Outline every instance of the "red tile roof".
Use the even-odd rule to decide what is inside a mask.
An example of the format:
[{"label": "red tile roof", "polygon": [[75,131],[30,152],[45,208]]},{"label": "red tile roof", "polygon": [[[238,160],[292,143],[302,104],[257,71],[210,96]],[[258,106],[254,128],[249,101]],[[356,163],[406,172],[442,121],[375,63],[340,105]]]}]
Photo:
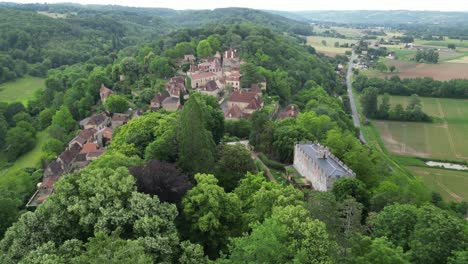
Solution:
[{"label": "red tile roof", "polygon": [[244,113],[242,111],[239,107],[239,106],[235,104],[228,110],[229,111],[225,113],[225,117],[228,118],[240,118],[244,117]]},{"label": "red tile roof", "polygon": [[85,154],[95,151],[99,149],[99,146],[95,143],[88,143],[84,145],[80,152],[81,153],[85,153]]},{"label": "red tile roof", "polygon": [[111,138],[112,140],[113,133],[113,129],[108,127],[107,127],[103,129],[103,137],[110,140]]}]

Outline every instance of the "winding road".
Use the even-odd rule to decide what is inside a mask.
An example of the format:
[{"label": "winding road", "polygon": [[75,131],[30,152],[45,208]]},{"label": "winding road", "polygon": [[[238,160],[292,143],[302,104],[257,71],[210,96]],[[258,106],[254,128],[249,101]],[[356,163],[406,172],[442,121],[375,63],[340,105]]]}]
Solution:
[{"label": "winding road", "polygon": [[[353,66],[354,66],[353,62],[356,58],[353,50],[352,53],[351,57],[349,61],[348,69],[346,78],[347,90],[350,102],[352,112],[352,116],[353,122],[355,127],[360,128],[360,124],[359,115],[355,102],[355,101],[352,90],[352,84],[351,79]],[[364,144],[366,144],[366,141],[361,130],[359,128],[359,137],[360,141]]]}]

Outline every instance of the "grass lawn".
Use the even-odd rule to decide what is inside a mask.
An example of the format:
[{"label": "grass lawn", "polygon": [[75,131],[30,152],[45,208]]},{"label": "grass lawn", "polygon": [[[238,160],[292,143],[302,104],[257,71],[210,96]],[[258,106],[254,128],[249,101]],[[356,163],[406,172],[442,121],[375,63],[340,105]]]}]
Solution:
[{"label": "grass lawn", "polygon": [[413,166],[407,166],[412,171],[414,175],[421,177],[424,183],[433,191],[440,193],[444,199],[455,201],[468,201],[468,171],[459,171],[442,169],[436,168]]},{"label": "grass lawn", "polygon": [[46,131],[42,131],[37,133],[37,140],[35,148],[29,152],[25,154],[15,161],[13,165],[10,167],[1,171],[0,172],[0,187],[4,187],[11,191],[20,198],[23,199],[23,195],[27,195],[34,189],[38,179],[33,178],[29,174],[20,172],[20,170],[25,168],[36,167],[40,161],[41,154],[42,148],[46,142],[49,136]]},{"label": "grass lawn", "polygon": [[1,84],[0,85],[0,101],[9,103],[18,101],[24,104],[30,99],[33,98],[35,92],[45,88],[45,79],[43,78],[34,77],[30,76],[26,76],[17,80]]}]

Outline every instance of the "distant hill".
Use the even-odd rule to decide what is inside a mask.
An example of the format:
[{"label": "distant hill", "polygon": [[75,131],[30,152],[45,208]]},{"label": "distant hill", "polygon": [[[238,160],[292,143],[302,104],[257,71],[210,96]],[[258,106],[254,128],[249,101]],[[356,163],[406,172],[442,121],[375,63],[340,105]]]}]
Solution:
[{"label": "distant hill", "polygon": [[354,23],[361,24],[366,23],[373,24],[426,24],[453,25],[462,23],[464,24],[468,23],[468,12],[450,12],[428,11],[389,10],[385,11],[374,11],[362,10],[360,11],[306,11],[294,12],[302,18],[305,18],[309,21],[324,21],[344,23]]},{"label": "distant hill", "polygon": [[191,28],[203,26],[209,24],[227,24],[247,22],[271,28],[276,31],[293,33],[307,35],[311,33],[311,29],[308,23],[303,21],[299,21],[282,16],[258,10],[243,8],[223,8],[211,10],[176,10],[164,8],[146,8],[128,7],[109,5],[95,5],[63,4],[18,4],[6,3],[1,5],[22,10],[37,11],[65,14],[66,13],[73,13],[79,16],[86,15],[94,15],[98,14],[110,16],[118,18],[120,22],[128,21],[143,26],[154,26],[154,23],[164,21],[165,29]]},{"label": "distant hill", "polygon": [[153,40],[158,37],[179,29],[202,27],[210,25],[231,25],[247,22],[270,28],[275,31],[304,35],[312,35],[312,29],[309,23],[298,21],[262,11],[243,8],[227,8],[211,10],[185,10],[181,11],[161,8],[138,8],[108,5],[50,4],[28,4],[0,3],[0,83],[15,79],[27,74],[35,76],[45,76],[48,69],[90,60],[94,63],[103,65],[109,63],[108,58],[104,60],[103,56],[113,54],[126,47],[147,41]]},{"label": "distant hill", "polygon": [[403,30],[412,35],[429,37],[432,35],[438,36],[439,35],[448,36],[454,38],[459,38],[468,39],[468,12],[455,12],[423,11],[394,10],[378,11],[367,10],[353,11],[299,11],[295,12],[275,11],[266,10],[270,13],[283,16],[289,19],[294,19],[302,22],[360,26],[364,27],[369,26],[383,26]]}]

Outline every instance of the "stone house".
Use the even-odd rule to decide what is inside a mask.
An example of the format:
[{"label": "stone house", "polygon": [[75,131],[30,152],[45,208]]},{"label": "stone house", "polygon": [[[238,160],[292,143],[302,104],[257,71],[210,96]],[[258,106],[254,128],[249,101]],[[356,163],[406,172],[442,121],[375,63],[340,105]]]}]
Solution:
[{"label": "stone house", "polygon": [[194,63],[196,60],[195,56],[191,54],[186,54],[188,55],[184,55],[184,61],[190,63]]},{"label": "stone house", "polygon": [[69,148],[73,146],[72,145],[76,144],[80,146],[81,147],[83,147],[83,145],[89,142],[91,142],[95,140],[95,135],[97,131],[97,130],[93,128],[89,128],[87,129],[81,130],[80,133],[69,142]]},{"label": "stone house", "polygon": [[110,117],[104,112],[100,112],[102,113],[95,114],[90,117],[86,118],[81,121],[80,122],[80,126],[85,129],[89,129],[92,128],[96,130],[100,130],[109,125],[111,121]]},{"label": "stone house", "polygon": [[169,93],[170,92],[164,91],[163,92],[159,92],[151,101],[150,104],[150,108],[152,111],[156,111],[162,108],[162,103],[164,100],[165,99],[170,96]]},{"label": "stone house", "polygon": [[215,80],[213,81],[219,80],[219,76],[215,73],[211,72],[202,72],[200,73],[191,74],[190,76],[191,80],[191,85],[193,89],[206,86],[206,84],[210,81]]},{"label": "stone house", "polygon": [[263,102],[261,97],[262,96],[255,92],[244,92],[239,90],[233,92],[227,101],[228,109],[232,108],[236,104],[242,111],[244,113],[250,114],[257,110],[261,109],[263,106]]},{"label": "stone house", "polygon": [[304,177],[311,182],[314,189],[320,191],[329,191],[333,187],[333,183],[338,179],[344,177],[352,178],[356,177],[355,173],[336,157],[330,153],[328,149],[322,145],[313,143],[314,144],[296,144],[294,148],[294,168]]},{"label": "stone house", "polygon": [[239,72],[235,71],[233,72],[231,72],[225,79],[226,85],[230,85],[235,90],[239,90],[240,88],[240,81],[241,75]]},{"label": "stone house", "polygon": [[130,119],[128,114],[116,113],[115,112],[112,116],[111,121],[111,125],[112,129],[114,129],[122,125],[126,124],[129,120]]},{"label": "stone house", "polygon": [[162,108],[166,110],[167,111],[175,111],[182,107],[181,106],[179,98],[171,97],[167,97],[162,103]]}]

